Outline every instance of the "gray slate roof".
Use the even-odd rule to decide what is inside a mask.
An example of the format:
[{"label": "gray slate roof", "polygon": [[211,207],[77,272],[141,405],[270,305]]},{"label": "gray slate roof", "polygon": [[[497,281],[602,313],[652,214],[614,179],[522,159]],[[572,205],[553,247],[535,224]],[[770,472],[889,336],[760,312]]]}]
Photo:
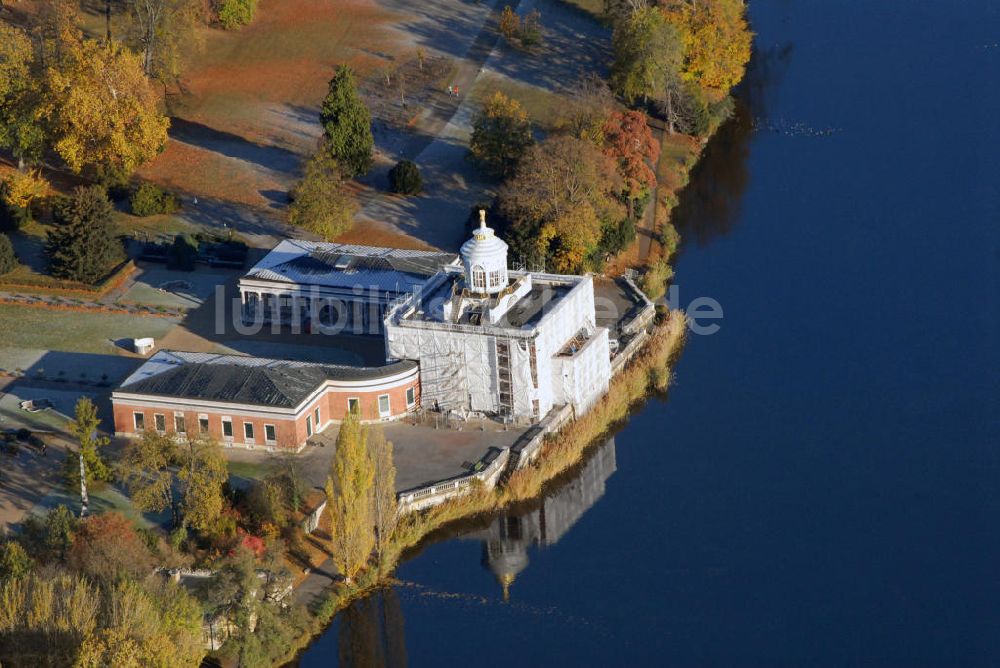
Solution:
[{"label": "gray slate roof", "polygon": [[380,378],[416,368],[416,362],[404,361],[380,367],[359,367],[321,364],[228,355],[160,351],[124,382],[119,389],[128,393],[242,404],[246,405],[291,408],[298,406],[326,380],[339,380],[350,381]]},{"label": "gray slate roof", "polygon": [[250,279],[348,289],[360,286],[369,289],[373,288],[386,292],[408,292],[421,285],[444,266],[457,264],[457,254],[434,251],[422,251],[297,240],[283,240],[245,275],[244,279]]}]

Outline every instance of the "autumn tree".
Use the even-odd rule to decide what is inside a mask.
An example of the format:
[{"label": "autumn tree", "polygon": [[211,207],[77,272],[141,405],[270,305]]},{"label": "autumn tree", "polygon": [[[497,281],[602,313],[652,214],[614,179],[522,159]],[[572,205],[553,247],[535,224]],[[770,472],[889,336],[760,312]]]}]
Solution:
[{"label": "autumn tree", "polygon": [[157,513],[166,510],[171,510],[174,526],[180,525],[180,509],[175,503],[173,490],[175,481],[174,471],[171,467],[177,458],[177,447],[173,439],[165,434],[147,431],[138,438],[130,440],[125,446],[118,464],[119,470],[119,477],[129,492],[132,504],[140,511]]},{"label": "autumn tree", "polygon": [[605,123],[609,115],[615,107],[614,97],[606,82],[600,77],[594,74],[588,74],[578,79],[568,91],[566,102],[560,107],[557,125],[560,130],[575,137],[588,140],[598,146],[602,146],[604,142],[603,132]]},{"label": "autumn tree", "polygon": [[515,250],[532,257],[534,250],[542,257],[552,260],[557,271],[567,272],[579,271],[589,253],[596,249],[604,220],[620,220],[624,215],[621,206],[612,195],[620,189],[616,167],[613,160],[588,141],[568,136],[555,136],[531,148],[519,164],[516,174],[502,188],[499,195],[500,212],[513,224]]},{"label": "autumn tree", "polygon": [[175,527],[190,527],[202,532],[210,531],[226,507],[223,486],[228,479],[228,470],[218,445],[209,439],[194,438],[178,443],[171,435],[147,432],[126,444],[119,463],[119,474],[130,494],[133,505],[145,512],[160,512],[170,509]]},{"label": "autumn tree", "polygon": [[75,664],[76,668],[143,668],[147,666],[173,666],[194,668],[200,664],[205,654],[202,632],[202,611],[198,600],[177,584],[162,579],[143,582],[123,581],[103,590],[98,628],[82,641]]},{"label": "autumn tree", "polygon": [[48,233],[45,249],[50,271],[56,277],[94,284],[104,277],[116,264],[124,259],[124,250],[116,235],[113,220],[114,209],[103,188],[99,186],[77,187],[61,214],[65,218],[64,224],[51,229]]},{"label": "autumn tree", "polygon": [[92,583],[85,578],[58,570],[43,576],[33,573],[0,581],[0,660],[6,666],[74,666],[78,668],[139,668],[147,666],[171,666],[197,668],[205,654],[201,631],[201,609],[198,601],[177,584],[163,580],[148,580],[142,583],[126,579],[104,588]]},{"label": "autumn tree", "polygon": [[657,8],[648,7],[634,12],[616,24],[612,38],[614,57],[611,75],[611,86],[629,102],[657,96],[666,87],[670,77],[679,77],[683,55],[681,38],[676,27],[668,21],[663,13]]},{"label": "autumn tree", "polygon": [[324,131],[326,149],[347,176],[352,177],[367,173],[371,167],[374,141],[371,129],[370,112],[359,96],[355,82],[353,70],[345,65],[339,65],[329,83],[328,93],[323,101],[320,116]]},{"label": "autumn tree", "polygon": [[28,222],[32,219],[32,205],[45,196],[48,190],[48,183],[41,175],[39,170],[21,170],[10,172],[0,183],[0,229],[13,230]]},{"label": "autumn tree", "polygon": [[166,145],[169,120],[159,111],[159,103],[142,68],[140,57],[121,45],[105,45],[93,40],[69,42],[62,66],[48,68],[45,81],[45,100],[39,111],[49,130],[53,148],[72,171],[78,173],[86,169],[98,175],[115,174],[119,179],[130,174],[161,152]]},{"label": "autumn tree", "polygon": [[633,201],[656,185],[656,175],[651,165],[655,165],[659,157],[660,147],[649,128],[646,115],[639,111],[611,112],[604,126],[604,153],[615,161],[621,178],[630,217],[632,213]]},{"label": "autumn tree", "polygon": [[136,531],[133,523],[118,512],[106,512],[86,518],[78,524],[68,558],[68,562],[74,570],[102,582],[110,582],[124,578],[140,579],[149,574],[154,566],[153,555]]},{"label": "autumn tree", "polygon": [[0,149],[8,150],[19,161],[19,167],[23,169],[25,162],[35,162],[41,158],[45,144],[45,134],[36,116],[41,94],[32,44],[30,38],[22,29],[0,21]]},{"label": "autumn tree", "polygon": [[332,157],[331,152],[322,147],[306,163],[304,176],[291,193],[292,202],[289,208],[289,223],[318,235],[328,242],[348,230],[354,225],[354,216],[358,209],[357,203],[346,190],[344,176],[336,160]]},{"label": "autumn tree", "polygon": [[376,559],[381,570],[385,564],[385,548],[396,527],[398,510],[395,486],[396,470],[393,459],[393,443],[387,440],[380,426],[376,425],[368,430],[368,452],[372,462],[373,477],[372,482],[372,518],[374,529]]},{"label": "autumn tree", "polygon": [[510,5],[506,5],[501,12],[498,22],[498,28],[500,33],[506,40],[511,41],[521,33],[521,20],[519,16]]},{"label": "autumn tree", "polygon": [[39,67],[42,72],[49,68],[61,68],[65,66],[75,46],[79,44],[84,37],[81,27],[80,0],[44,0],[38,5],[38,10],[30,24],[30,31],[35,47]]},{"label": "autumn tree", "polygon": [[141,55],[142,68],[146,75],[167,85],[178,81],[185,59],[191,56],[199,47],[197,26],[202,6],[197,0],[124,0],[128,19],[127,35],[129,44]]},{"label": "autumn tree", "polygon": [[18,578],[10,578],[0,581],[0,660],[4,665],[21,666],[73,666],[80,645],[98,629],[101,606],[100,590],[84,578],[63,573],[47,577],[32,573]]},{"label": "autumn tree", "polygon": [[505,177],[511,174],[522,156],[533,142],[531,124],[527,113],[518,101],[497,91],[488,100],[473,120],[473,129],[470,141],[470,154],[485,170],[494,175]]},{"label": "autumn tree", "polygon": [[[82,458],[87,485],[92,484],[95,480],[104,481],[111,480],[112,470],[103,460],[99,450],[110,443],[110,439],[97,433],[100,421],[97,415],[97,409],[89,397],[81,397],[75,404],[75,419],[69,423],[69,430],[79,443],[78,457]],[[74,486],[79,483],[79,459],[72,455],[67,458],[67,471],[70,484]]]},{"label": "autumn tree", "polygon": [[603,12],[604,16],[609,22],[613,24],[626,19],[634,12],[647,8],[652,4],[649,0],[604,0],[603,5]]},{"label": "autumn tree", "polygon": [[220,24],[225,30],[234,30],[250,24],[254,20],[256,12],[257,0],[217,0],[212,4],[216,5],[217,16]]},{"label": "autumn tree", "polygon": [[188,439],[178,447],[178,477],[181,484],[183,496],[181,510],[185,525],[204,533],[211,532],[226,506],[223,487],[228,479],[228,467],[217,443],[207,438],[198,437]]},{"label": "autumn tree", "polygon": [[360,423],[358,412],[352,410],[341,424],[330,474],[326,484],[327,508],[331,516],[333,560],[339,571],[348,583],[352,582],[354,577],[366,564],[372,552],[375,540],[372,517],[372,485],[374,478],[373,462],[367,451],[366,434]]},{"label": "autumn tree", "polygon": [[700,0],[694,3],[687,0],[667,0],[662,11],[667,21],[677,29],[683,46],[683,73],[685,78],[695,81],[704,87],[727,92],[742,79],[751,54],[752,38],[745,16],[746,6],[744,0]]},{"label": "autumn tree", "polygon": [[21,543],[16,540],[8,539],[3,542],[0,546],[0,580],[7,578],[16,578],[21,577],[31,572],[34,562]]}]

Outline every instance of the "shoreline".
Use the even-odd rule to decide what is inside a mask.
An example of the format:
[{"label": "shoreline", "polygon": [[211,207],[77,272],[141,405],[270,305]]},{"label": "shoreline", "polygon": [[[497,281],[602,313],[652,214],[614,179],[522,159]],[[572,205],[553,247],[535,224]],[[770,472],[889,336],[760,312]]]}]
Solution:
[{"label": "shoreline", "polygon": [[652,393],[665,391],[670,385],[673,367],[685,343],[687,319],[683,311],[675,310],[661,315],[641,348],[612,380],[608,391],[586,414],[568,423],[544,442],[537,458],[531,465],[513,473],[505,483],[493,489],[480,488],[466,495],[427,509],[410,513],[402,517],[385,554],[387,567],[383,573],[372,565],[358,575],[353,583],[336,582],[327,587],[310,607],[311,623],[294,642],[294,647],[276,665],[290,665],[327,629],[336,615],[355,600],[393,582],[392,574],[406,556],[439,531],[445,530],[448,526],[538,498],[549,484],[580,463],[596,442],[626,418],[634,406],[648,399]]}]

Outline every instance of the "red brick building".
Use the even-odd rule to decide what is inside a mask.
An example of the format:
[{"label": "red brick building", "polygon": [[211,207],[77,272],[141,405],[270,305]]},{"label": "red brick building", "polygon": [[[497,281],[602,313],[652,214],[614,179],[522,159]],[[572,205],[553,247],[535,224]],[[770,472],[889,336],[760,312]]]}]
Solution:
[{"label": "red brick building", "polygon": [[419,371],[416,362],[404,361],[378,367],[355,367],[216,354],[161,351],[148,360],[112,394],[116,435],[133,437],[149,430],[181,436],[204,434],[228,446],[299,450],[312,435],[342,421],[348,411],[356,407],[365,423],[397,419],[415,409],[420,403]]}]

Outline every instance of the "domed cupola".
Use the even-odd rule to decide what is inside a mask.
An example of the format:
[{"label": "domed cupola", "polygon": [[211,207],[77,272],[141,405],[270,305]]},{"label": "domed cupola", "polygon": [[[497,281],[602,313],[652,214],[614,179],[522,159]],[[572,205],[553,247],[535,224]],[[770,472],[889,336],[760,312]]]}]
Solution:
[{"label": "domed cupola", "polygon": [[460,252],[465,271],[465,278],[468,289],[474,294],[487,295],[499,293],[508,286],[507,259],[508,245],[496,236],[493,229],[486,226],[486,210],[480,210],[480,225],[471,238],[462,245]]}]

